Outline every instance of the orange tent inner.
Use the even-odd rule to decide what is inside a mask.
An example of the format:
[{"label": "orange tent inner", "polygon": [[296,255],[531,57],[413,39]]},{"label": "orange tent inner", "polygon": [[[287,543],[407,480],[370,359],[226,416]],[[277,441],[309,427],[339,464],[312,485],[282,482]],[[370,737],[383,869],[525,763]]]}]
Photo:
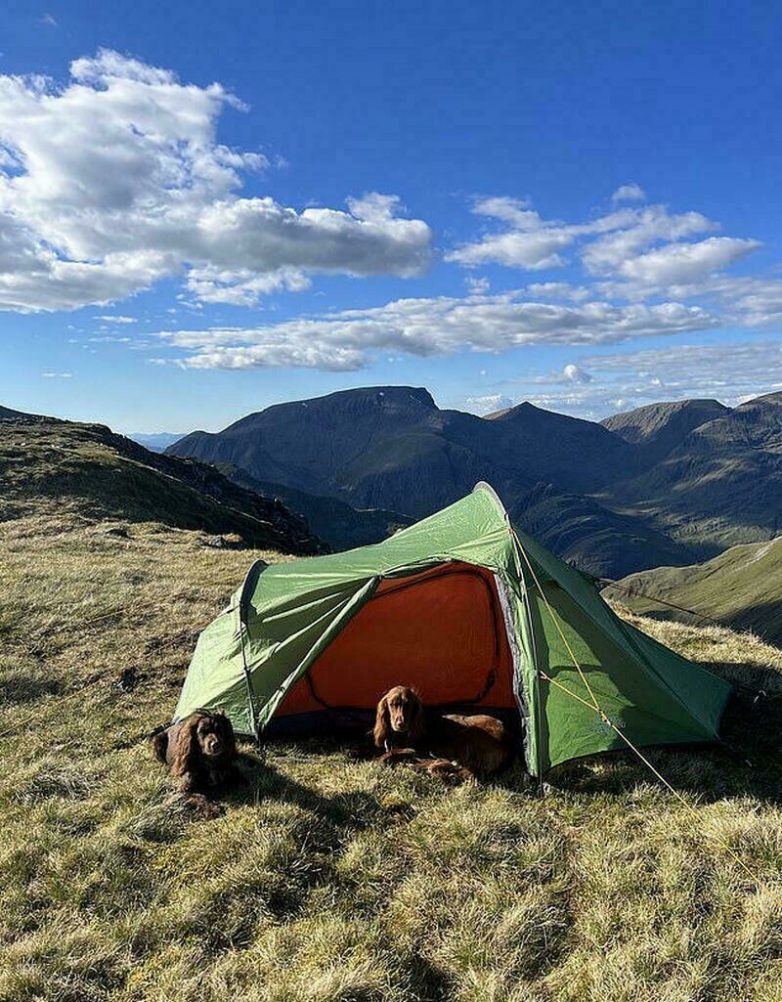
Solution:
[{"label": "orange tent inner", "polygon": [[427,705],[462,705],[468,707],[514,708],[512,659],[493,573],[486,569],[463,563],[450,563],[412,576],[384,580],[371,600],[367,602],[291,690],[278,711],[278,717],[314,713],[328,709],[349,708],[372,710],[384,692],[398,683],[415,686]]}]

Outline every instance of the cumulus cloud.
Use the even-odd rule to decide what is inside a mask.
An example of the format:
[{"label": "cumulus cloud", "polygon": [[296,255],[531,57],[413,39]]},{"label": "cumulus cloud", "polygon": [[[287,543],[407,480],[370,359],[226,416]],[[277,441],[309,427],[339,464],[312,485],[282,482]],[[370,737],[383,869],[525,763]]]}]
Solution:
[{"label": "cumulus cloud", "polygon": [[191,292],[210,301],[252,303],[270,290],[304,288],[309,273],[414,275],[427,266],[432,234],[424,221],[404,218],[397,197],[373,193],[349,201],[346,209],[285,207],[270,197],[246,198],[240,196],[244,173],[263,171],[269,164],[262,152],[233,150],[217,141],[218,120],[226,107],[244,107],[217,82],[205,87],[182,83],[170,72],[107,50],[71,63],[70,80],[63,88],[42,77],[0,76],[0,307],[23,310],[60,309],[121,299],[165,277],[184,275]]},{"label": "cumulus cloud", "polygon": [[[446,253],[446,260],[468,267],[493,263],[528,271],[562,268],[570,262],[565,253],[570,249],[579,257],[588,275],[621,278],[629,283],[650,284],[645,272],[660,272],[660,282],[689,281],[692,274],[699,276],[717,268],[723,268],[759,245],[753,241],[716,238],[696,244],[674,243],[717,228],[717,224],[696,212],[672,214],[663,206],[620,206],[613,211],[586,222],[572,223],[544,219],[525,202],[509,198],[494,197],[479,200],[472,206],[475,214],[501,224],[500,232],[491,232]],[[566,283],[539,283],[539,288],[562,286]],[[631,197],[626,193],[615,202],[629,201]]]},{"label": "cumulus cloud", "polygon": [[621,271],[631,259],[655,244],[682,240],[688,237],[717,229],[719,225],[697,212],[672,214],[663,206],[650,206],[637,209],[626,209],[619,213],[614,213],[613,217],[622,216],[620,224],[586,245],[580,256],[588,272],[603,275],[613,275]]},{"label": "cumulus cloud", "polygon": [[471,267],[489,263],[494,263],[531,270],[538,270],[562,266],[564,261],[559,252],[571,244],[574,238],[568,228],[542,220],[538,213],[528,208],[527,203],[516,199],[498,197],[478,200],[473,207],[473,212],[477,215],[505,223],[508,227],[505,232],[487,235],[477,242],[466,244],[446,254],[446,260]]},{"label": "cumulus cloud", "polygon": [[697,281],[707,275],[725,267],[742,258],[761,245],[757,241],[724,237],[714,237],[695,243],[670,244],[664,247],[639,256],[625,263],[620,270],[625,275],[648,285],[663,286]]},{"label": "cumulus cloud", "polygon": [[571,363],[564,366],[563,370],[563,374],[566,380],[577,383],[590,383],[593,379],[591,374],[574,363]]},{"label": "cumulus cloud", "polygon": [[341,371],[358,369],[369,364],[379,351],[421,356],[448,355],[461,350],[495,353],[530,344],[613,344],[644,336],[668,335],[713,328],[717,321],[704,309],[673,303],[618,306],[600,301],[575,306],[528,301],[515,292],[503,295],[450,298],[402,299],[377,308],[345,311],[250,328],[213,327],[202,330],[167,330],[157,334],[166,344],[181,350],[180,363],[188,367],[228,369],[285,366],[314,367]]},{"label": "cumulus cloud", "polygon": [[487,277],[482,276],[480,277],[471,275],[467,275],[465,279],[465,283],[469,293],[475,295],[487,294],[490,289],[490,283]]},{"label": "cumulus cloud", "polygon": [[639,184],[633,182],[619,186],[612,194],[611,199],[613,203],[646,201],[646,194]]}]

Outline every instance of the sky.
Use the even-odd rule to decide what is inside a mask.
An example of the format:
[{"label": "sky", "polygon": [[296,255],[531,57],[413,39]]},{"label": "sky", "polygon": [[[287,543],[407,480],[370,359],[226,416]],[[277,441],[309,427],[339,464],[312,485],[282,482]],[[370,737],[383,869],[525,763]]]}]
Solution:
[{"label": "sky", "polygon": [[7,0],[0,14],[0,406],[102,423],[126,433],[214,430],[270,404],[365,385],[404,384],[428,387],[439,405],[486,413],[523,401],[592,420],[659,400],[712,396],[730,405],[782,388],[781,12],[771,3],[565,3],[287,0],[283,2],[36,2]]}]

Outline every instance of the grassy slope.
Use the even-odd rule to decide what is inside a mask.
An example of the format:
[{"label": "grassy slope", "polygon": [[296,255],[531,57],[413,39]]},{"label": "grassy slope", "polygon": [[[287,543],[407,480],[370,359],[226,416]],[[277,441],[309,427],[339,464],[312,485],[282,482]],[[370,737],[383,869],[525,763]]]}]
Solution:
[{"label": "grassy slope", "polygon": [[303,516],[312,532],[334,550],[344,550],[381,541],[399,529],[412,523],[410,516],[382,509],[357,509],[336,498],[312,494],[267,481],[258,480],[239,468],[231,465],[217,463],[217,468],[235,483],[270,499],[279,498],[290,511]]},{"label": "grassy slope", "polygon": [[[0,997],[4,1002],[228,999],[321,1002],[429,1000],[571,1002],[771,1002],[779,999],[782,976],[782,824],[778,703],[760,704],[749,728],[746,701],[728,724],[729,735],[757,762],[754,770],[714,750],[653,752],[650,757],[696,807],[701,823],[694,831],[686,811],[643,769],[624,757],[604,758],[564,774],[544,800],[531,795],[517,770],[495,785],[446,789],[413,774],[350,761],[338,747],[274,743],[245,791],[235,794],[224,817],[207,822],[188,817],[140,735],[170,715],[198,631],[222,606],[255,554],[203,548],[196,533],[138,524],[126,540],[47,517],[0,524],[0,652],[2,785],[0,789]],[[781,689],[782,652],[725,631],[651,622],[648,628],[686,654],[767,689]],[[733,847],[768,886],[757,888],[725,850],[723,840]],[[124,693],[115,683],[132,666],[139,677],[135,690]]]},{"label": "grassy slope", "polygon": [[[658,598],[709,617],[736,628],[752,629],[771,642],[782,645],[782,595],[779,588],[782,577],[782,537],[771,541],[737,546],[705,563],[684,567],[663,567],[630,575],[619,582],[615,589],[606,588],[607,596],[615,595],[637,613],[664,618],[681,618],[681,614],[654,601]],[[693,620],[684,613],[685,620]]]},{"label": "grassy slope", "polygon": [[133,523],[155,520],[174,527],[196,529],[219,534],[237,534],[252,545],[265,545],[293,553],[316,553],[321,545],[311,535],[304,521],[276,503],[234,484],[216,470],[198,462],[155,454],[102,426],[47,419],[28,419],[0,422],[0,522],[22,516],[70,516],[73,521],[94,522],[110,519]]}]

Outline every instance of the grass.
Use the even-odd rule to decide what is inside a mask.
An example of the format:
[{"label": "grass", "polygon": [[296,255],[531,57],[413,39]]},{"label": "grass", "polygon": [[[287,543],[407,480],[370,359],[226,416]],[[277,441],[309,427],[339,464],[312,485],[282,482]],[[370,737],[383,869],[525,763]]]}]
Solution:
[{"label": "grass", "polygon": [[[705,563],[682,567],[662,567],[629,575],[614,586],[608,586],[605,593],[609,596],[615,595],[637,613],[660,618],[678,618],[691,622],[704,615],[734,628],[756,630],[772,643],[782,643],[782,593],[779,588],[782,577],[782,539],[777,539],[735,546]],[[682,607],[677,609],[661,604],[657,599]],[[693,610],[694,616],[683,610]]]},{"label": "grass", "polygon": [[113,519],[119,511],[127,522],[144,523],[152,519],[171,527],[200,530],[219,535],[237,535],[249,543],[300,554],[322,552],[322,545],[311,536],[305,522],[278,503],[232,483],[214,467],[190,460],[155,454],[102,426],[48,419],[0,420],[0,521],[49,516],[57,526],[66,514],[72,521],[92,522]]},{"label": "grass", "polygon": [[[142,737],[171,712],[198,632],[222,606],[253,558],[278,559],[274,554],[209,548],[202,534],[140,522],[125,525],[129,536],[108,534],[102,526],[46,514],[0,524],[0,753],[4,772],[0,793],[0,998],[3,1002],[242,999],[251,1002],[396,1002],[431,999],[464,1002],[775,1002],[782,997],[782,762],[778,742],[782,701],[741,699],[726,723],[728,737],[755,766],[715,749],[651,752],[651,758],[698,812],[699,823],[643,768],[624,755],[580,763],[554,777],[546,797],[536,797],[518,768],[496,784],[444,788],[414,773],[351,760],[336,743],[274,743],[248,770],[249,784],[231,795],[224,816],[206,822],[187,812]],[[638,621],[677,650],[749,685],[782,693],[782,653],[747,635],[670,623]],[[749,879],[728,851],[738,853],[758,879]]]}]

